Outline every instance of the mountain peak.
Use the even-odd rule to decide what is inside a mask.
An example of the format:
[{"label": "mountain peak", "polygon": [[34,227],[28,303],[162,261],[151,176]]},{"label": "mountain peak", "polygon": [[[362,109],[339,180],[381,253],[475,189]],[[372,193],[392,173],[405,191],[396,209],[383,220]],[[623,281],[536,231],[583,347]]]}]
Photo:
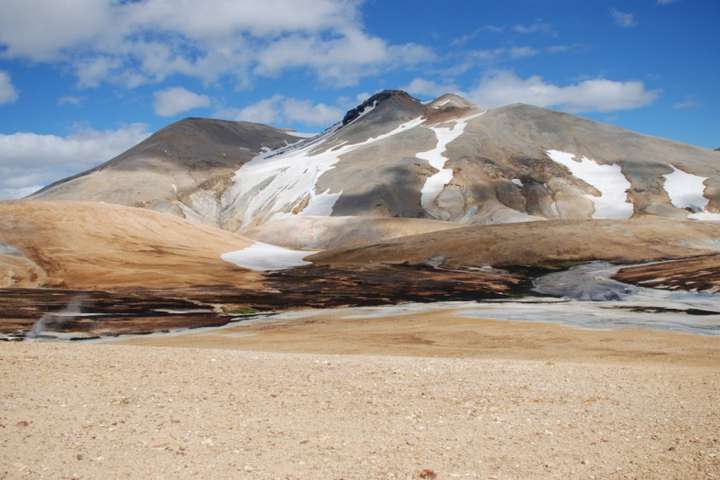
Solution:
[{"label": "mountain peak", "polygon": [[387,105],[392,105],[393,108],[408,109],[416,110],[418,106],[422,106],[421,102],[404,91],[400,90],[384,90],[373,95],[354,108],[347,112],[342,121],[342,125],[347,125],[371,110]]},{"label": "mountain peak", "polygon": [[429,109],[442,110],[450,108],[458,108],[460,109],[475,108],[476,105],[463,97],[451,93],[447,93],[437,98],[428,104]]}]

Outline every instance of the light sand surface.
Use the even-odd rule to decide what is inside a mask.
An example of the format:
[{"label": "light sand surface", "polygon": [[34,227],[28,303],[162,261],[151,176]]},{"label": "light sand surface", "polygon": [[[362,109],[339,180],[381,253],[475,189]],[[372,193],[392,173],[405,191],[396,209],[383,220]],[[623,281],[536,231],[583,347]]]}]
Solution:
[{"label": "light sand surface", "polygon": [[478,358],[591,362],[648,363],[678,364],[720,367],[720,336],[701,336],[645,329],[597,330],[573,328],[556,324],[507,320],[494,320],[464,317],[462,307],[391,315],[383,313],[390,310],[351,308],[325,312],[318,310],[303,312],[299,318],[283,320],[268,319],[257,322],[241,323],[217,329],[189,330],[176,335],[121,337],[120,343],[146,346],[193,347],[328,354],[360,354],[438,357],[473,357]]},{"label": "light sand surface", "polygon": [[20,343],[1,345],[0,478],[96,479],[101,478],[395,479],[402,478],[476,479],[581,478],[704,479],[720,477],[720,372],[715,368],[645,362],[619,364],[476,359],[297,354],[205,349],[158,348],[106,345]]},{"label": "light sand surface", "polygon": [[[344,479],[463,478],[472,479],[585,478],[697,479],[720,478],[720,338],[637,330],[597,332],[552,325],[456,318],[439,311],[416,315],[348,320],[334,314],[316,315],[279,323],[267,322],[171,336],[138,337],[124,341],[144,345],[45,343],[0,344],[0,478],[155,478]],[[162,348],[151,344],[179,347],[203,346],[213,348]]]}]

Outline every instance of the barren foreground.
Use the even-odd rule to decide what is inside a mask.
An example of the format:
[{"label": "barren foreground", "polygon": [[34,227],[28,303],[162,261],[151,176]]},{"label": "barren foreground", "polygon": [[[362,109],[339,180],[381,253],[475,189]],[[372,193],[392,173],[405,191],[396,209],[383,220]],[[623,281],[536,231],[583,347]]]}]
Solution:
[{"label": "barren foreground", "polygon": [[270,353],[228,350],[99,345],[23,343],[2,345],[0,359],[0,478],[288,478],[292,479],[457,478],[638,478],[687,479],[720,477],[720,374],[717,366],[689,364],[682,361],[657,363],[644,358],[611,362],[546,361]]}]

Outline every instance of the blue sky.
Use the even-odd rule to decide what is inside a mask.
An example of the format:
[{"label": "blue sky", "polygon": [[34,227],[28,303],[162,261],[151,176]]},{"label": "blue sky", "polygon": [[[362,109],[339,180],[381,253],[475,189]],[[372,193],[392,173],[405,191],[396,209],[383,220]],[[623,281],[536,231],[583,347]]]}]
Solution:
[{"label": "blue sky", "polygon": [[711,148],[720,147],[720,75],[717,27],[720,22],[720,3],[716,0],[673,0],[589,1],[567,0],[441,1],[223,0],[138,0],[134,1],[76,0],[64,4],[48,0],[0,0],[0,198],[18,197],[57,178],[90,167],[113,156],[168,123],[189,115],[258,121],[305,131],[319,131],[369,94],[385,88],[403,88],[424,100],[452,90],[488,107],[519,101],[570,112],[644,133]]}]

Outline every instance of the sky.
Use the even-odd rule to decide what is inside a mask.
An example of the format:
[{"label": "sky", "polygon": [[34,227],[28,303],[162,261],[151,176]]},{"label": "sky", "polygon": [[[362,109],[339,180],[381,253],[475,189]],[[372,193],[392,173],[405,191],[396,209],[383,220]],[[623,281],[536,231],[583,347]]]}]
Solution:
[{"label": "sky", "polygon": [[720,42],[717,36],[720,13],[719,0],[503,0],[362,0],[0,0],[0,199],[20,198],[55,180],[92,167],[115,156],[168,124],[190,115],[251,121],[307,132],[319,131],[342,118],[344,112],[382,88],[403,89],[424,101],[448,92],[458,93],[486,108],[520,101],[707,148],[720,148]]}]

